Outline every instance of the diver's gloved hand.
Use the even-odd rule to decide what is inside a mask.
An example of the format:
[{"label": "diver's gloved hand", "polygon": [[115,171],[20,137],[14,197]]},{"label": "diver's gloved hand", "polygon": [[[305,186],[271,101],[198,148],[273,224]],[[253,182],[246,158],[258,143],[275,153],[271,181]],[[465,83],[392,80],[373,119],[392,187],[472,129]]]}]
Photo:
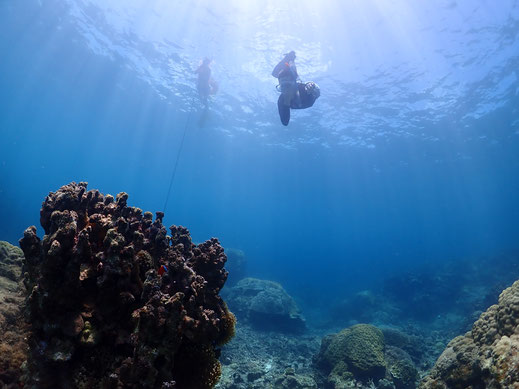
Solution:
[{"label": "diver's gloved hand", "polygon": [[310,81],[311,82],[307,82],[304,87],[306,93],[312,96],[314,100],[315,100],[320,97],[320,89],[318,85],[314,82]]}]

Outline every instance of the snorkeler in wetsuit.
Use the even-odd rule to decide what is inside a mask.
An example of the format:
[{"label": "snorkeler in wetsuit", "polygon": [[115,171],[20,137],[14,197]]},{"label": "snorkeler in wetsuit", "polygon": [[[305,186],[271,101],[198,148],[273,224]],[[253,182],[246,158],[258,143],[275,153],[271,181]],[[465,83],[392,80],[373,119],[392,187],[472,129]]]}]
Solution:
[{"label": "snorkeler in wetsuit", "polygon": [[282,124],[287,126],[290,120],[290,109],[303,109],[311,107],[320,95],[320,90],[317,84],[313,82],[302,83],[298,82],[299,78],[295,63],[296,56],[294,50],[284,55],[284,57],[276,66],[272,72],[272,76],[278,78],[281,94],[278,100],[278,110]]},{"label": "snorkeler in wetsuit", "polygon": [[218,87],[216,82],[211,76],[211,70],[210,65],[212,61],[206,57],[195,72],[198,74],[197,85],[197,89],[201,100],[206,107],[209,95],[213,95],[217,93]]},{"label": "snorkeler in wetsuit", "polygon": [[278,79],[283,101],[286,106],[290,106],[292,99],[296,98],[298,90],[297,85],[298,75],[295,63],[296,55],[294,51],[290,51],[289,53],[285,54],[283,58],[272,71],[272,76]]}]

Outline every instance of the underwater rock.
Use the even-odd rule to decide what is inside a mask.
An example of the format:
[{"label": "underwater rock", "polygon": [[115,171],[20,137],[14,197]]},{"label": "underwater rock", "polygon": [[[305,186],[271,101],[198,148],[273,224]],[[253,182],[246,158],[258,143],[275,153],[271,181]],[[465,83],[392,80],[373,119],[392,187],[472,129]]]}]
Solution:
[{"label": "underwater rock", "polygon": [[24,323],[21,307],[23,306],[23,286],[21,283],[21,278],[23,255],[22,250],[6,242],[0,241],[0,387],[4,388],[19,387],[20,377],[22,373],[22,364],[27,358],[28,347],[26,339],[27,333],[27,329]]},{"label": "underwater rock", "polygon": [[385,354],[385,358],[387,366],[387,373],[393,382],[396,389],[412,389],[416,388],[416,382],[418,378],[418,372],[410,356],[403,350],[399,348],[391,346],[386,346]]},{"label": "underwater rock", "polygon": [[247,260],[245,254],[242,250],[236,249],[230,248],[232,249],[226,249],[225,252],[227,256],[226,269],[228,270],[229,274],[226,284],[227,287],[231,287],[241,280],[247,276]]},{"label": "underwater rock", "polygon": [[373,291],[367,290],[362,290],[332,305],[330,313],[331,318],[336,321],[348,321],[352,319],[364,322],[372,321],[381,309],[382,302],[379,296],[376,295]]},{"label": "underwater rock", "polygon": [[248,321],[257,329],[286,332],[299,332],[305,330],[305,321],[292,297],[286,292],[280,284],[272,281],[263,280],[252,278],[245,278],[237,283],[235,286],[225,291],[225,298],[231,308],[238,317]]},{"label": "underwater rock", "polygon": [[43,239],[38,238],[35,226],[27,228],[19,243],[24,253],[24,283],[28,294],[26,302],[30,327],[30,353],[27,364],[29,372],[25,385],[30,388],[162,388],[212,388],[220,377],[219,347],[234,335],[235,318],[219,295],[227,277],[224,267],[227,256],[216,238],[198,245],[193,244],[187,228],[172,226],[170,237],[162,223],[163,213],[158,211],[154,221],[152,214],[127,205],[128,194],[122,192],[114,198],[95,190],[87,191],[87,183],[71,183],[48,195],[42,205],[40,222],[45,231]]},{"label": "underwater rock", "polygon": [[420,389],[473,388],[481,388],[494,389],[519,387],[519,281],[516,281],[512,286],[504,290],[499,297],[498,304],[491,306],[474,324],[471,331],[462,336],[454,338],[440,356],[430,373],[420,384]]},{"label": "underwater rock", "polygon": [[380,328],[383,333],[386,346],[393,346],[405,351],[411,358],[413,362],[417,363],[421,361],[424,355],[425,346],[422,339],[415,335],[409,335],[396,328],[390,327],[381,327]]},{"label": "underwater rock", "polygon": [[18,289],[17,283],[20,281],[22,269],[23,253],[18,247],[14,246],[7,242],[0,241],[0,277],[2,280],[0,286],[6,289],[13,288]]},{"label": "underwater rock", "polygon": [[313,378],[304,375],[296,374],[294,369],[290,368],[285,371],[283,375],[276,377],[273,385],[273,389],[295,389],[293,388],[302,389],[317,389],[317,386]]},{"label": "underwater rock", "polygon": [[412,389],[416,388],[417,370],[409,354],[400,348],[386,345],[383,332],[376,327],[368,324],[358,324],[347,328],[336,334],[325,336],[322,340],[320,352],[314,357],[315,378],[321,388],[342,388],[357,387],[363,383],[374,382],[380,387],[389,387],[399,389]]}]

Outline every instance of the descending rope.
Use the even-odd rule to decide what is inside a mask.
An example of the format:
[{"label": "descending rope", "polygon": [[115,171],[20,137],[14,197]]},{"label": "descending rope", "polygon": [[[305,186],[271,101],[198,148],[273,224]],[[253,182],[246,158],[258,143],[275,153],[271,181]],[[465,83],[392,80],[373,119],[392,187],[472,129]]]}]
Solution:
[{"label": "descending rope", "polygon": [[182,150],[188,126],[189,126],[190,121],[192,113],[192,111],[190,111],[187,118],[182,137],[179,147],[177,151],[176,159],[172,172],[168,190],[167,195],[164,206],[163,211],[165,213],[170,196],[171,191],[176,173],[178,164]]}]

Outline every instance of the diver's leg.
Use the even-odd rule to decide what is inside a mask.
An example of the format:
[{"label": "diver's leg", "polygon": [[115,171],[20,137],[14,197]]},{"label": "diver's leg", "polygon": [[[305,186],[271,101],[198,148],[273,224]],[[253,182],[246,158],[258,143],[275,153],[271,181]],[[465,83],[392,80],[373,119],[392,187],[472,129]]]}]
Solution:
[{"label": "diver's leg", "polygon": [[293,99],[295,90],[294,88],[294,84],[293,82],[284,80],[285,81],[280,82],[281,90],[281,95],[283,99],[283,104],[290,108],[292,100]]},{"label": "diver's leg", "polygon": [[284,103],[284,96],[280,95],[278,99],[278,110],[279,114],[282,124],[286,126],[289,124],[290,118],[290,107],[288,106]]},{"label": "diver's leg", "polygon": [[296,96],[297,90],[297,85],[294,81],[294,83],[290,83],[287,87],[285,95],[285,99],[284,103],[289,107],[293,104],[292,103]]},{"label": "diver's leg", "polygon": [[292,96],[291,93],[287,92],[283,94],[283,104],[288,107],[290,107],[291,103]]}]

